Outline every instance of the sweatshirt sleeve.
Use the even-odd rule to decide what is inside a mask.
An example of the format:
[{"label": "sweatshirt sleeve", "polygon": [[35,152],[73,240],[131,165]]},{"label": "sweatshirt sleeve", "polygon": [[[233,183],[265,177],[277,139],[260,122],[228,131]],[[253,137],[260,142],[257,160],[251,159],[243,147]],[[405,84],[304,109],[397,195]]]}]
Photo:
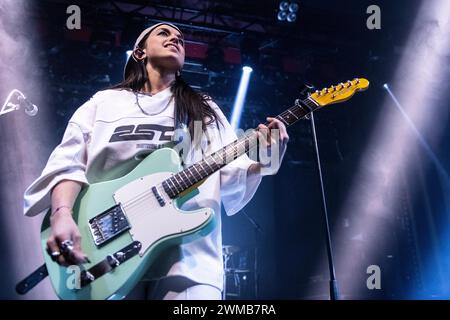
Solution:
[{"label": "sweatshirt sleeve", "polygon": [[96,106],[94,96],[77,110],[69,121],[60,144],[52,152],[42,173],[27,189],[24,194],[24,214],[28,216],[33,216],[49,209],[51,205],[51,189],[58,183],[63,180],[70,180],[88,184],[85,173],[87,160],[87,146],[89,142],[95,115]]},{"label": "sweatshirt sleeve", "polygon": [[[251,164],[258,163],[250,159],[246,153],[221,169],[220,175],[221,198],[226,214],[229,216],[233,215],[242,209],[252,198],[256,192],[262,178],[261,176],[255,177],[251,179],[247,179],[247,171]],[[238,139],[237,135],[219,107],[213,103],[210,103],[222,122],[218,124],[221,143],[221,147],[222,147]]]}]

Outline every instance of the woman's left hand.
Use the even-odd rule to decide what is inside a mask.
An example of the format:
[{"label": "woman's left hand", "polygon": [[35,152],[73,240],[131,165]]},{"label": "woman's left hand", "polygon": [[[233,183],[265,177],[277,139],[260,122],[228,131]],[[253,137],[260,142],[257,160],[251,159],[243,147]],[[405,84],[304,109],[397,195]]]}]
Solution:
[{"label": "woman's left hand", "polygon": [[[267,152],[263,154],[259,151],[261,170],[261,175],[272,175],[277,173],[281,165],[281,163],[287,148],[287,144],[289,140],[289,136],[286,127],[281,120],[271,117],[267,117],[268,125],[260,124],[258,126],[258,136],[260,148],[263,147],[267,148]],[[272,159],[276,156],[277,152],[272,156],[274,148],[278,148],[278,158]]]}]

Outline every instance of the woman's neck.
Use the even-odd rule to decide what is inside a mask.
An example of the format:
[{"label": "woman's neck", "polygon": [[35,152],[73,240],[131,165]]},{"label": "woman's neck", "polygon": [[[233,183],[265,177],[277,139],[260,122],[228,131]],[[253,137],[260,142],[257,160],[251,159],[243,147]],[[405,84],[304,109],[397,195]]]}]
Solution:
[{"label": "woman's neck", "polygon": [[150,64],[147,64],[147,69],[148,79],[144,86],[143,91],[148,93],[155,94],[171,86],[171,85],[175,80],[175,74],[172,72],[166,72],[152,68]]}]

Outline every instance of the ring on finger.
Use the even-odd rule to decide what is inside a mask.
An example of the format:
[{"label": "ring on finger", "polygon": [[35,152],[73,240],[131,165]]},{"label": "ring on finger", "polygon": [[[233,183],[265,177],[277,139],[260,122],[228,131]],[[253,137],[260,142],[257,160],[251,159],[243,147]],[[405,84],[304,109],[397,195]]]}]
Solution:
[{"label": "ring on finger", "polygon": [[63,240],[60,245],[61,251],[64,255],[64,253],[68,253],[73,250],[73,241],[71,240]]},{"label": "ring on finger", "polygon": [[59,251],[54,251],[50,253],[51,258],[53,261],[57,261],[56,260],[61,254],[61,252]]}]

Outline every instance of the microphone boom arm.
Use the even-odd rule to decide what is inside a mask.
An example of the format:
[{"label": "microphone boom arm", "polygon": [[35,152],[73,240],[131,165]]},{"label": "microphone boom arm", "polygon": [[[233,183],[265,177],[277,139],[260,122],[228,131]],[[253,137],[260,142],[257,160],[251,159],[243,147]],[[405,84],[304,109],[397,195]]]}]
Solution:
[{"label": "microphone boom arm", "polygon": [[19,104],[15,104],[10,101],[11,97],[15,94],[16,94],[20,95],[24,97],[24,96],[19,90],[15,89],[10,92],[3,105],[1,110],[0,111],[0,116],[7,113],[20,109],[20,105]]}]

